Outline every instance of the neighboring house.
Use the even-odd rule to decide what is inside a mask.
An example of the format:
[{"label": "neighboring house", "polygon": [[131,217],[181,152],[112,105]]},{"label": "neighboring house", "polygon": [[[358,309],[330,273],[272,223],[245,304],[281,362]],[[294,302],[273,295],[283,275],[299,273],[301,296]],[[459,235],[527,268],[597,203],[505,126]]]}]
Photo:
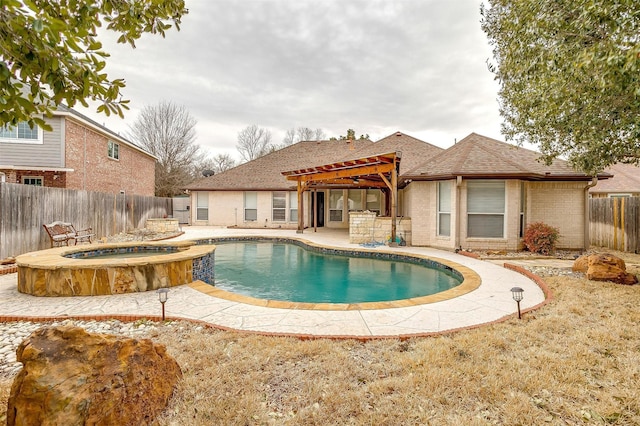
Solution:
[{"label": "neighboring house", "polygon": [[[223,225],[245,227],[296,227],[299,218],[299,228],[317,226],[349,228],[349,211],[375,211],[380,216],[390,216],[390,192],[382,185],[373,185],[389,179],[375,172],[375,156],[392,153],[389,158],[399,158],[397,210],[398,222],[410,223],[410,243],[416,246],[429,246],[452,250],[457,248],[472,249],[518,250],[522,248],[521,238],[526,224],[541,221],[560,229],[559,248],[580,249],[588,246],[587,201],[592,178],[582,173],[575,172],[566,162],[557,159],[551,167],[538,162],[539,153],[475,134],[471,135],[445,150],[398,132],[377,142],[361,141],[337,141],[301,142],[217,175],[203,179],[189,186],[193,204],[192,224]],[[296,182],[284,179],[283,172],[291,179],[316,174],[321,178],[336,169],[335,178],[317,182],[302,193],[303,217],[298,216]],[[605,179],[611,176],[603,173],[600,178]]]},{"label": "neighboring house", "polygon": [[46,122],[53,128],[49,132],[37,127],[32,129],[24,122],[15,127],[0,127],[0,181],[81,190],[154,196],[156,157],[103,126],[72,109],[60,106]]},{"label": "neighboring house", "polygon": [[633,164],[616,163],[604,171],[614,176],[612,178],[598,183],[595,187],[590,188],[589,193],[592,198],[609,197],[636,197],[640,196],[640,167]]}]

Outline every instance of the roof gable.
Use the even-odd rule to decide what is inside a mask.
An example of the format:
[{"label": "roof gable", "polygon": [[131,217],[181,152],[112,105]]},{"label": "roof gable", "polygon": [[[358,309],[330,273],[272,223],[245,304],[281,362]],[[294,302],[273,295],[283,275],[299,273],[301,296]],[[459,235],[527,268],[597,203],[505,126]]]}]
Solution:
[{"label": "roof gable", "polygon": [[361,158],[370,157],[381,154],[395,152],[402,152],[402,160],[400,164],[400,174],[410,170],[419,165],[426,158],[430,158],[445,150],[443,149],[398,131],[381,139],[370,146],[362,149],[356,152],[356,158]]},{"label": "roof gable", "polygon": [[540,153],[473,133],[451,147],[416,167],[403,174],[403,178],[420,179],[439,179],[456,176],[471,177],[517,177],[533,179],[590,179],[587,175],[576,171],[565,161],[557,159],[549,167],[537,159],[541,157]]}]

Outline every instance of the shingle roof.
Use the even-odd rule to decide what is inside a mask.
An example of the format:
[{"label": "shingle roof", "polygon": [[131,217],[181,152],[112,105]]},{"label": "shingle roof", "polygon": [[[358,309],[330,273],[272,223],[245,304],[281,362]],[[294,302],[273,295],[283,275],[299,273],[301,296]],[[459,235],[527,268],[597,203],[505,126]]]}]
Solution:
[{"label": "shingle roof", "polygon": [[402,152],[400,167],[400,174],[415,168],[427,158],[431,158],[444,150],[444,149],[428,143],[398,131],[376,142],[372,145],[361,149],[355,153],[356,156],[350,159],[370,157],[380,154],[395,152]]},{"label": "shingle roof", "polygon": [[189,185],[185,189],[194,190],[288,190],[294,187],[295,183],[288,181],[280,172],[336,162],[347,157],[353,158],[356,151],[373,144],[370,140],[353,140],[303,141],[268,154],[219,174],[201,179]]},{"label": "shingle roof", "polygon": [[540,153],[473,133],[447,149],[418,166],[402,174],[402,178],[416,180],[434,180],[457,176],[470,177],[508,177],[529,179],[574,180],[587,180],[591,178],[583,173],[577,172],[565,161],[557,159],[549,167],[538,160]]},{"label": "shingle roof", "polygon": [[189,185],[186,189],[193,190],[288,190],[294,187],[295,183],[287,180],[281,173],[287,171],[300,169],[383,154],[402,151],[401,172],[416,165],[425,158],[436,154],[443,149],[400,132],[396,132],[376,142],[368,140],[358,139],[351,141],[339,140],[300,142],[251,161],[219,174],[201,179]]},{"label": "shingle roof", "polygon": [[611,166],[605,170],[605,172],[612,174],[613,178],[603,181],[599,181],[597,185],[588,191],[592,193],[636,193],[640,192],[640,167],[632,164],[627,164],[619,163]]}]

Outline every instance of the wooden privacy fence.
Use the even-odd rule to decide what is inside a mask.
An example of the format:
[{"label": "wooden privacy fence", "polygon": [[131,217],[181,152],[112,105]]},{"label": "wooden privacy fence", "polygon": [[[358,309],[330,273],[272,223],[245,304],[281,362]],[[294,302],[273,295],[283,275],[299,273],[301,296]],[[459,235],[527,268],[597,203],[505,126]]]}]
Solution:
[{"label": "wooden privacy fence", "polygon": [[640,197],[613,197],[611,198],[594,198],[589,200],[590,218],[590,244],[594,246],[599,246],[621,251],[638,253],[640,250]]},{"label": "wooden privacy fence", "polygon": [[92,227],[97,239],[133,229],[144,227],[146,219],[166,217],[172,215],[172,200],[168,198],[83,191],[18,184],[0,183],[0,259],[50,247],[50,241],[42,225],[56,221],[72,222],[78,229]]}]

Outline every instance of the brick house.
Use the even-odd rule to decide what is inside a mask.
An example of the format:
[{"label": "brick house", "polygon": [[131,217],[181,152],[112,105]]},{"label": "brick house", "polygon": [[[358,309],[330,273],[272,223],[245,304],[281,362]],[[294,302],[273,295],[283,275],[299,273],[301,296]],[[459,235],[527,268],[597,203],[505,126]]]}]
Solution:
[{"label": "brick house", "polygon": [[[522,248],[521,238],[526,224],[541,221],[560,229],[559,249],[582,249],[588,246],[588,190],[594,183],[593,177],[574,171],[565,161],[557,160],[549,167],[537,161],[538,153],[473,133],[445,150],[398,132],[379,141],[335,141],[301,142],[239,166],[226,172],[199,180],[188,187],[192,198],[192,224],[280,228],[328,227],[349,229],[351,242],[357,230],[353,218],[373,211],[374,222],[390,227],[390,217],[396,217],[396,228],[407,243],[416,246],[428,246],[451,250],[461,247],[467,249],[518,250]],[[396,166],[396,195],[389,178],[377,171],[383,161],[392,158]],[[314,182],[303,188],[299,204],[296,184]],[[612,175],[604,173],[598,178],[607,179]],[[304,213],[298,215],[299,205]]]},{"label": "brick house", "polygon": [[154,196],[155,178],[155,157],[121,136],[72,109],[61,106],[46,121],[52,128],[51,132],[37,128],[32,129],[25,123],[21,123],[15,128],[0,128],[0,181],[81,190],[115,193],[123,193],[150,196]]}]

